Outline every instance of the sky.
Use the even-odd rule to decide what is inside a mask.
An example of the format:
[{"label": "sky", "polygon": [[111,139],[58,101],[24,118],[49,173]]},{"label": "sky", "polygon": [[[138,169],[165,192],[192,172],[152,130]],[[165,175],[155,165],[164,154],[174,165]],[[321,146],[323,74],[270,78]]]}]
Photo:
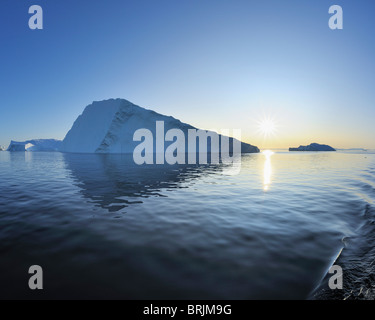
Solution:
[{"label": "sky", "polygon": [[[375,40],[375,2],[371,0],[256,0],[157,0],[112,0],[100,1],[74,0],[2,0],[0,9],[0,145],[7,146],[11,140],[20,141],[39,138],[63,139],[77,117],[91,102],[111,98],[124,98],[136,104],[176,118],[202,129],[242,129],[242,140],[262,148],[283,148],[308,144],[312,142],[325,143],[337,148],[375,148]],[[335,4],[342,6],[344,14],[344,30],[332,30],[328,27],[329,7]],[[40,5],[43,9],[43,30],[31,30],[28,26],[30,5]],[[273,133],[266,136],[260,125],[267,118],[274,126]]]}]

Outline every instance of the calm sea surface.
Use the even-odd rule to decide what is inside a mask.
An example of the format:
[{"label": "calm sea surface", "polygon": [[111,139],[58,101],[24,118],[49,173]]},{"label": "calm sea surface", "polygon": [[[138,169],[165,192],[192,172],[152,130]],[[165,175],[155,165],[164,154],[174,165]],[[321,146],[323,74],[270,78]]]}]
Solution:
[{"label": "calm sea surface", "polygon": [[[375,269],[375,152],[293,153],[277,151],[273,154],[252,154],[242,156],[241,172],[237,175],[230,175],[227,167],[210,165],[204,166],[137,166],[128,155],[85,155],[79,154],[16,152],[0,152],[0,298],[95,298],[148,299],[260,299],[355,298],[370,299],[374,297]],[[327,272],[334,263],[343,267],[344,289],[340,291],[327,289]],[[28,270],[31,265],[40,265],[44,272],[44,290],[36,292],[28,289]]]}]

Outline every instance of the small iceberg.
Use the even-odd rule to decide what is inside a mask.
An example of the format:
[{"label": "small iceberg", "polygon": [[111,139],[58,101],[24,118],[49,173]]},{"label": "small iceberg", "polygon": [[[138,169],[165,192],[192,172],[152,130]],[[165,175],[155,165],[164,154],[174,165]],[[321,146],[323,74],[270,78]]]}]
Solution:
[{"label": "small iceberg", "polygon": [[311,143],[310,145],[306,146],[302,146],[302,145],[297,148],[289,148],[289,151],[335,151],[337,150],[328,145],[321,144],[315,143]]},{"label": "small iceberg", "polygon": [[14,152],[37,151],[59,151],[62,141],[53,139],[33,139],[35,140],[30,140],[22,142],[12,141],[11,142],[7,150],[8,151]]}]

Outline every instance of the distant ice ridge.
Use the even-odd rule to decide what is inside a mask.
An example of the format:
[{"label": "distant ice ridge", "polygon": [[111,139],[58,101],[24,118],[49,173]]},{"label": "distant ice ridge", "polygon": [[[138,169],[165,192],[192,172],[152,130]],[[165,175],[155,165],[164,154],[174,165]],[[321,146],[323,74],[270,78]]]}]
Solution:
[{"label": "distant ice ridge", "polygon": [[[171,129],[180,129],[187,135],[188,129],[197,129],[172,117],[163,115],[147,109],[137,106],[126,100],[122,99],[111,99],[98,102],[94,102],[85,108],[84,112],[78,117],[62,142],[61,151],[75,153],[133,153],[134,149],[140,142],[133,141],[133,136],[136,131],[143,128],[150,130],[155,138],[156,132],[155,126],[157,121],[163,121],[165,132]],[[241,153],[253,153],[260,152],[258,148],[249,144],[241,142]]]},{"label": "distant ice ridge", "polygon": [[32,140],[28,140],[23,142],[11,141],[11,142],[7,150],[8,151],[59,151],[61,147],[62,142],[61,140],[49,139],[36,139]]}]

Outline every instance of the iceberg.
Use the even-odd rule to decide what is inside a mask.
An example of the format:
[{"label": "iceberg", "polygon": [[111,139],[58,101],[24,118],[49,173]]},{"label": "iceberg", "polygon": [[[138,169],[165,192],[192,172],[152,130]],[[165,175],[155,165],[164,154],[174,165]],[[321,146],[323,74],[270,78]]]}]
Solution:
[{"label": "iceberg", "polygon": [[289,148],[289,151],[336,151],[335,149],[330,146],[322,144],[314,143],[309,144],[311,145],[306,146],[302,146],[302,145],[297,148]]},{"label": "iceberg", "polygon": [[[143,108],[132,103],[124,99],[111,99],[107,100],[94,102],[86,107],[82,114],[78,117],[62,142],[61,152],[78,153],[132,153],[139,142],[133,141],[133,135],[139,129],[149,129],[155,137],[155,125],[157,121],[164,121],[165,132],[171,129],[179,129],[187,135],[188,130],[196,128],[170,116],[165,116],[154,111]],[[241,142],[241,153],[258,153],[259,149],[255,146]],[[234,138],[230,138],[230,145],[233,145]],[[208,152],[210,147],[208,146]]]},{"label": "iceberg", "polygon": [[7,150],[7,151],[11,151],[13,152],[17,151],[21,152],[30,151],[36,152],[37,151],[59,151],[61,147],[62,142],[61,140],[49,139],[33,139],[35,140],[30,140],[22,142],[18,142],[12,140]]}]

